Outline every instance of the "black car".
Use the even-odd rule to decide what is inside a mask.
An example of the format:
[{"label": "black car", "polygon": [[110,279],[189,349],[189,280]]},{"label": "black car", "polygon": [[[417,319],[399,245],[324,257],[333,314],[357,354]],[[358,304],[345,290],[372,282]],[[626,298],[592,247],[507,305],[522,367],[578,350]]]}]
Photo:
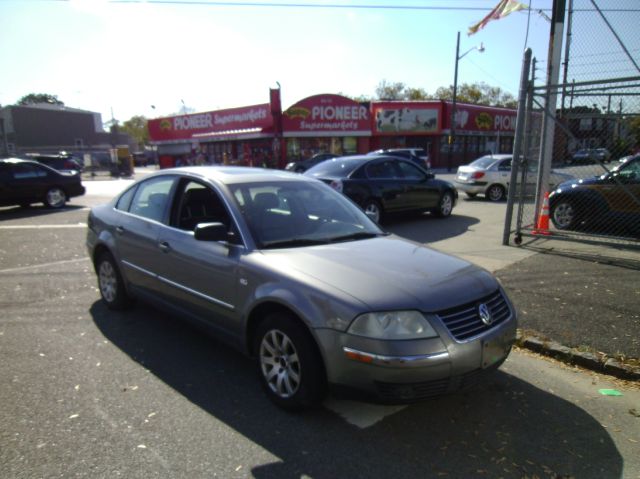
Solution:
[{"label": "black car", "polygon": [[640,155],[620,164],[608,173],[592,178],[567,181],[561,184],[549,195],[550,217],[555,227],[560,230],[574,230],[593,227],[602,229],[611,234],[625,234],[630,233],[636,235],[640,234]]},{"label": "black car", "polygon": [[421,167],[430,170],[431,166],[430,160],[426,152],[423,148],[392,148],[390,149],[381,149],[370,152],[369,155],[378,155],[382,154],[396,156],[409,160],[417,164]]},{"label": "black car", "polygon": [[59,171],[82,171],[83,168],[79,161],[73,157],[68,155],[55,155],[33,154],[27,154],[27,158],[48,166]]},{"label": "black car", "polygon": [[310,168],[326,160],[338,157],[339,155],[334,154],[330,153],[318,153],[309,158],[295,162],[290,162],[285,166],[285,170],[300,173],[304,172]]},{"label": "black car", "polygon": [[383,216],[391,213],[409,211],[430,211],[440,217],[446,217],[451,214],[458,197],[457,191],[451,183],[435,179],[434,175],[410,161],[397,157],[382,155],[345,156],[328,160],[310,169],[303,174],[322,180],[347,196],[360,206],[371,219],[380,223]]},{"label": "black car", "polygon": [[12,159],[0,160],[0,206],[6,206],[19,205],[25,207],[37,202],[42,202],[49,208],[62,208],[71,197],[84,195],[86,189],[82,186],[80,172],[61,172],[47,166],[31,160]]}]

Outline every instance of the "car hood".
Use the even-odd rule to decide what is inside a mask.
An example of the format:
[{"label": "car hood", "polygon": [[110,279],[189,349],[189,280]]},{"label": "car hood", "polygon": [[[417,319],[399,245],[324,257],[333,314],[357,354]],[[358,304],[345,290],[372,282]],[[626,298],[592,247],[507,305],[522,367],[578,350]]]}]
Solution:
[{"label": "car hood", "polygon": [[265,260],[271,264],[277,264],[280,272],[306,278],[309,282],[317,287],[319,282],[338,289],[368,306],[371,311],[398,309],[416,309],[426,312],[439,311],[478,299],[499,289],[497,280],[488,272],[464,260],[438,252],[423,245],[392,236],[365,240],[301,248],[262,251]]},{"label": "car hood", "polygon": [[571,179],[567,181],[561,183],[556,187],[559,189],[563,189],[574,188],[578,186],[587,186],[600,183],[600,177],[596,175],[595,177],[583,179]]}]

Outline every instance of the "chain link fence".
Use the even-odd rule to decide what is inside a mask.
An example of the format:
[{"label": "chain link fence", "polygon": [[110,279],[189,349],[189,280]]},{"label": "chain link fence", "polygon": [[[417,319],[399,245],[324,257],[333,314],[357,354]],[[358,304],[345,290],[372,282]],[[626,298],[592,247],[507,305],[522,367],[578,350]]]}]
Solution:
[{"label": "chain link fence", "polygon": [[[529,79],[522,84],[519,113],[523,115],[524,126],[516,139],[516,159],[512,176],[513,192],[509,197],[508,213],[505,229],[505,243],[511,233],[517,244],[526,236],[627,245],[640,245],[640,68],[636,59],[640,56],[640,33],[629,12],[601,8],[600,3],[610,6],[611,2],[581,0],[569,2],[568,32],[561,74],[561,84],[545,86],[539,77],[546,67],[534,59],[522,69]],[[554,98],[558,100],[553,108],[547,107]],[[551,122],[554,128],[544,128],[545,122]],[[552,150],[551,159],[545,153]]]}]

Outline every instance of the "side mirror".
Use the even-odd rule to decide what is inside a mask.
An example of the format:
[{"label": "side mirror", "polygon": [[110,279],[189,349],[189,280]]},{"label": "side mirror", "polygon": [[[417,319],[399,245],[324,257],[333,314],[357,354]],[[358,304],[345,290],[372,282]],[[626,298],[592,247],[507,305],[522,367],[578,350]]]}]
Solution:
[{"label": "side mirror", "polygon": [[197,225],[194,231],[194,236],[196,240],[203,241],[213,241],[217,242],[222,241],[228,241],[230,238],[227,227],[223,224],[218,222],[212,223],[201,223]]},{"label": "side mirror", "polygon": [[435,174],[431,172],[427,172],[429,173],[426,173],[425,178],[427,180],[433,179],[435,178]]}]

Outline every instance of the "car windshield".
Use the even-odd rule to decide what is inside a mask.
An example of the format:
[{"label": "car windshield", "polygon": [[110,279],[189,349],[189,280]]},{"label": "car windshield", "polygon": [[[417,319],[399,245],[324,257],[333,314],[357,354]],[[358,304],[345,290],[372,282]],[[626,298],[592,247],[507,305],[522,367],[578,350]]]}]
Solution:
[{"label": "car windshield", "polygon": [[305,174],[308,176],[312,176],[318,178],[343,178],[348,176],[358,167],[369,159],[346,159],[338,157],[322,162],[308,170]]},{"label": "car windshield", "polygon": [[478,168],[485,169],[489,167],[498,160],[497,159],[497,158],[490,156],[484,156],[472,162],[469,166],[472,166]]},{"label": "car windshield", "polygon": [[321,182],[310,181],[306,182],[293,181],[289,182],[231,184],[229,187],[259,248],[278,248],[307,246],[371,238],[386,234],[356,206],[343,196]]}]

